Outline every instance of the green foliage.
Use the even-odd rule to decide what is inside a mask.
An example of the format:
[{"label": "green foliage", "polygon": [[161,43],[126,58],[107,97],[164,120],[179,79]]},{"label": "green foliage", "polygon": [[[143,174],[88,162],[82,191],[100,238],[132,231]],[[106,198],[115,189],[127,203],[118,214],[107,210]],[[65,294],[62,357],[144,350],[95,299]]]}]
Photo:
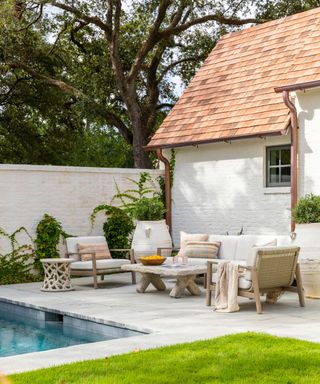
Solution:
[{"label": "green foliage", "polygon": [[263,334],[243,333],[219,337],[209,340],[181,344],[144,351],[138,351],[97,360],[79,362],[15,375],[11,377],[14,384],[56,384],[60,383],[73,384],[112,384],[116,383],[127,384],[139,384],[143,383],[160,384],[193,384],[197,383],[212,384],[318,384],[320,372],[320,344],[289,338],[281,338]]},{"label": "green foliage", "polygon": [[[103,226],[104,233],[108,243],[109,249],[130,249],[131,240],[131,236],[133,231],[135,227],[132,218],[123,210],[119,208],[110,206],[106,210],[107,219]],[[114,258],[118,258],[125,257],[127,253],[117,252],[111,253]]]},{"label": "green foliage", "polygon": [[[33,244],[33,241],[26,228],[21,227],[11,234],[6,233],[4,230],[0,229],[0,236],[9,243],[11,249],[10,252],[4,254],[0,254],[0,284],[12,284],[29,282],[37,280],[37,277],[31,273],[33,262],[35,256]],[[18,234],[24,234],[29,241],[29,244],[20,244],[17,239]]]},{"label": "green foliage", "polygon": [[137,201],[134,208],[133,213],[133,215],[136,220],[145,221],[150,221],[159,220],[163,219],[165,211],[163,203],[159,197],[147,198],[144,197]]},{"label": "green foliage", "polygon": [[315,195],[311,194],[308,194],[304,197],[300,198],[295,209],[293,213],[294,220],[299,224],[308,223],[320,223],[320,196]]},{"label": "green foliage", "polygon": [[59,222],[53,217],[47,214],[45,214],[42,219],[39,223],[36,230],[37,236],[35,240],[36,248],[36,256],[34,264],[36,268],[42,272],[42,268],[41,259],[46,258],[54,258],[59,257],[59,254],[57,248],[61,238],[71,237],[63,229],[61,223]]}]

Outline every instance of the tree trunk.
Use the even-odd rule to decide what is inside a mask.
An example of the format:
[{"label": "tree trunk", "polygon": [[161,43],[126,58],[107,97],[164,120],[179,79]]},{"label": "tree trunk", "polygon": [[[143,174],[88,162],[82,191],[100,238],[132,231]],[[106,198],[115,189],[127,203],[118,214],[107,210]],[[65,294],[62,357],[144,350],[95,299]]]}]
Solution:
[{"label": "tree trunk", "polygon": [[149,156],[149,152],[144,150],[143,147],[147,145],[149,140],[148,134],[144,125],[143,119],[138,119],[133,122],[133,127],[134,131],[133,138],[133,149],[134,167],[137,168],[147,169],[152,168],[152,164]]}]

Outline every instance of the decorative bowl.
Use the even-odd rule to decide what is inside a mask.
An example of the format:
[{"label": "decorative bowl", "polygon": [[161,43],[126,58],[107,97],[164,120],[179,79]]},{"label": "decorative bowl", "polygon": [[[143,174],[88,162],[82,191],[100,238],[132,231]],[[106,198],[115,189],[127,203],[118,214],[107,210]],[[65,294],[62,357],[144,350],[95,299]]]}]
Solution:
[{"label": "decorative bowl", "polygon": [[141,263],[144,265],[149,265],[151,266],[160,265],[164,263],[166,259],[166,257],[163,257],[158,255],[154,255],[152,256],[145,256],[140,258]]}]

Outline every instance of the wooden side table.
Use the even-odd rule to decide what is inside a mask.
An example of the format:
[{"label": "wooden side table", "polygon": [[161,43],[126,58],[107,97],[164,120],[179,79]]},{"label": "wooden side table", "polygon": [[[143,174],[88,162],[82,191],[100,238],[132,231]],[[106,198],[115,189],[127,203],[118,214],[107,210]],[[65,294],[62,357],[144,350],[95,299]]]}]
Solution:
[{"label": "wooden side table", "polygon": [[46,259],[42,259],[41,261],[43,265],[44,271],[44,275],[45,273],[43,284],[41,290],[48,292],[65,291],[69,291],[74,289],[71,283],[70,276],[70,263],[74,260],[66,258],[50,258]]}]

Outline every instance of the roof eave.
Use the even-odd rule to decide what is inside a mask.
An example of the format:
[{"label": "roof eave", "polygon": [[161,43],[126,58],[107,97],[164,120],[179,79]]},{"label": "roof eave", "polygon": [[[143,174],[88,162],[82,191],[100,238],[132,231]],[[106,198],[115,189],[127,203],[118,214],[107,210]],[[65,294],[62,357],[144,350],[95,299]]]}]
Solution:
[{"label": "roof eave", "polygon": [[320,87],[320,80],[316,80],[316,81],[305,82],[301,83],[288,85],[284,86],[276,87],[274,89],[276,93],[280,93],[286,91],[294,91],[303,90],[301,91],[308,89],[316,88]]},{"label": "roof eave", "polygon": [[277,131],[269,132],[262,132],[258,134],[245,135],[241,135],[232,137],[228,137],[216,139],[211,139],[195,141],[189,141],[174,143],[158,145],[148,145],[143,148],[147,151],[152,151],[158,149],[166,149],[182,147],[195,146],[199,145],[206,144],[221,142],[226,142],[243,139],[259,138],[263,138],[267,136],[277,136],[286,135],[288,131],[289,121],[285,127]]}]

